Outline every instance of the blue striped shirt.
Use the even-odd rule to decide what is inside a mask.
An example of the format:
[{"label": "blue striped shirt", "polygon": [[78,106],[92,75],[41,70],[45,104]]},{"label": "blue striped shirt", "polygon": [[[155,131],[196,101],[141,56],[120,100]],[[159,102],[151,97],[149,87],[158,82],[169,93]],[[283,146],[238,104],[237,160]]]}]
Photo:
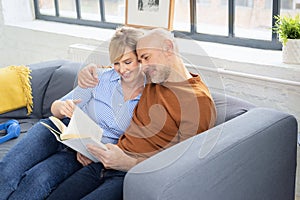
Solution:
[{"label": "blue striped shirt", "polygon": [[92,88],[83,89],[78,86],[69,93],[59,100],[76,99],[81,99],[81,101],[78,105],[83,111],[103,129],[103,134],[102,143],[111,143],[116,144],[119,138],[124,132],[129,125],[131,120],[133,111],[140,98],[141,94],[140,94],[135,98],[131,100],[125,101],[124,100],[121,83],[121,78],[119,74],[113,69],[107,69],[103,70],[99,70],[98,76],[100,81],[96,87]]}]

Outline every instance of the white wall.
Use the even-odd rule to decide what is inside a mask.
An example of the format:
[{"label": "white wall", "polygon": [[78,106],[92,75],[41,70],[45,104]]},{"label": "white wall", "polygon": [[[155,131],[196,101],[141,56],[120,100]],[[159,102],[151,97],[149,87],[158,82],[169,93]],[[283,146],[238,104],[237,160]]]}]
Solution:
[{"label": "white wall", "polygon": [[[93,28],[86,28],[85,32],[81,33],[77,26],[71,25],[64,25],[50,22],[46,23],[43,23],[39,21],[33,21],[33,6],[31,0],[0,0],[0,68],[9,65],[17,65],[34,63],[42,61],[57,59],[68,59],[68,47],[72,44],[79,43],[99,45],[100,41],[100,34],[96,35],[95,33],[91,39],[89,33],[95,32],[99,33],[99,29]],[[105,40],[110,37],[113,32],[112,29],[102,37]],[[61,32],[61,34],[57,34],[57,32]]]},{"label": "white wall", "polygon": [[12,65],[29,64],[38,62],[43,61],[57,59],[68,59],[68,49],[69,45],[80,42],[83,43],[88,43],[97,44],[98,41],[89,40],[84,38],[72,37],[65,35],[59,35],[55,33],[52,33],[36,30],[25,29],[21,27],[5,26],[4,30],[1,34],[2,38],[0,42],[0,66]]},{"label": "white wall", "polygon": [[[0,24],[3,24],[3,13],[2,9],[3,11],[2,7],[2,3],[0,0],[0,12],[1,10],[0,15]],[[1,30],[1,29],[0,28],[0,30]]]},{"label": "white wall", "polygon": [[[3,14],[2,3],[0,0],[0,55],[4,52],[2,51],[1,50],[1,46],[3,39],[4,41],[3,37],[4,35],[3,30],[4,32],[3,28],[4,30],[4,23]],[[0,66],[1,68],[1,64]]]},{"label": "white wall", "polygon": [[31,11],[33,7],[33,1],[23,0],[2,0],[2,11],[5,22],[10,23],[8,22],[27,21],[31,21],[34,17],[33,12]]}]

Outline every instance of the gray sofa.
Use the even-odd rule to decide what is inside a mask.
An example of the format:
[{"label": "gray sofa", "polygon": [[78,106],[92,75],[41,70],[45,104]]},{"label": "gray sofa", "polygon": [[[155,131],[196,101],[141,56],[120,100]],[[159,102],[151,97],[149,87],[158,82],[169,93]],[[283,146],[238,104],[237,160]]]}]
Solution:
[{"label": "gray sofa", "polygon": [[[288,114],[265,108],[260,108],[240,99],[219,93],[212,93],[217,109],[218,116],[217,123],[215,127],[201,134],[191,138],[164,151],[142,162],[127,173],[124,184],[124,200],[145,199],[173,199],[237,200],[244,199],[255,200],[268,199],[293,200],[295,191],[296,156],[297,136],[297,123],[295,118]],[[33,113],[27,117],[25,108],[0,115],[0,123],[12,118],[20,121],[22,133],[20,137],[0,145],[0,159],[27,131],[30,127],[40,119],[51,115],[50,110],[51,103],[71,90],[76,84],[76,76],[81,64],[62,60],[31,64],[32,74],[32,85],[34,105]]]}]

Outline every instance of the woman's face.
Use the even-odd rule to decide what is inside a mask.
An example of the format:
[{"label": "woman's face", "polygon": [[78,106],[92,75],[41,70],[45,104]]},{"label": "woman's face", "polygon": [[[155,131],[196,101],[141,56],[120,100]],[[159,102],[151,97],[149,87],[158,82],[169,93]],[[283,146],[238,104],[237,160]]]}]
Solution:
[{"label": "woman's face", "polygon": [[114,68],[119,75],[121,76],[123,81],[127,82],[131,82],[135,80],[142,72],[141,68],[136,55],[133,51],[126,48],[125,51],[126,53],[122,56],[120,60],[114,63]]}]

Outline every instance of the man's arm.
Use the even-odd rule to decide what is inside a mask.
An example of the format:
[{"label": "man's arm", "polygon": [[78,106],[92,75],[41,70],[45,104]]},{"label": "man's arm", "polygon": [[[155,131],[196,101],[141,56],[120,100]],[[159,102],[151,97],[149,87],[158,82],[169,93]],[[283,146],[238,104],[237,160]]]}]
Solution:
[{"label": "man's arm", "polygon": [[98,83],[99,82],[98,78],[97,69],[97,65],[95,64],[89,64],[80,70],[78,74],[78,83],[79,87],[84,88],[88,88],[95,87]]},{"label": "man's arm", "polygon": [[132,157],[125,154],[125,152],[116,145],[112,144],[105,144],[108,148],[108,150],[104,150],[100,147],[98,147],[94,145],[87,145],[87,149],[100,161],[101,161],[105,168],[111,168],[117,170],[123,171],[127,171],[129,170],[138,163],[138,159]]}]

